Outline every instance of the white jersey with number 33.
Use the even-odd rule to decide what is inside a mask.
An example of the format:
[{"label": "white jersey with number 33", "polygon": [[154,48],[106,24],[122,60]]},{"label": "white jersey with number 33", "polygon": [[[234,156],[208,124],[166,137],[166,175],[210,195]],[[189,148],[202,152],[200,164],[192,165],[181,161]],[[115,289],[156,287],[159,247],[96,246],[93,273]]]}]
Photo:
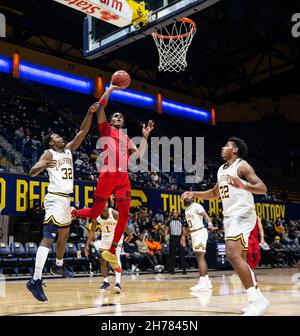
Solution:
[{"label": "white jersey with number 33", "polygon": [[68,149],[66,149],[62,152],[58,152],[52,149],[49,149],[53,156],[52,160],[54,160],[57,165],[53,168],[46,168],[49,176],[49,182],[48,191],[52,193],[58,193],[71,194],[73,191],[74,180],[73,177],[73,163],[72,152]]},{"label": "white jersey with number 33", "polygon": [[245,214],[251,213],[255,211],[254,199],[252,193],[245,190],[234,187],[229,184],[229,176],[239,177],[237,172],[239,164],[246,161],[239,158],[232,165],[228,167],[224,164],[219,168],[217,176],[218,180],[219,191],[222,202],[223,208],[223,216],[242,216]]},{"label": "white jersey with number 33", "polygon": [[203,221],[203,217],[201,214],[205,211],[203,207],[199,204],[195,202],[196,203],[192,203],[185,211],[185,215],[189,228],[190,231],[194,231],[204,227]]}]

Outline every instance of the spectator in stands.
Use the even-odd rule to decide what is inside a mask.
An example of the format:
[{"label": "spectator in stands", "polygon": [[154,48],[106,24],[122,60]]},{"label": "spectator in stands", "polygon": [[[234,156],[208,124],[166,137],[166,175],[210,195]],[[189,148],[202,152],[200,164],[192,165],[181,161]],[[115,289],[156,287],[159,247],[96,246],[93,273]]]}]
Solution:
[{"label": "spectator in stands", "polygon": [[140,253],[139,253],[137,245],[133,242],[128,242],[124,241],[123,246],[123,254],[121,251],[121,260],[122,266],[125,270],[129,269],[133,272],[139,272],[141,266],[144,262],[144,256]]},{"label": "spectator in stands", "polygon": [[33,205],[27,212],[27,216],[28,220],[30,223],[30,230],[33,231],[38,231],[41,229],[44,218],[44,210],[41,206],[39,201],[35,201]]},{"label": "spectator in stands", "polygon": [[157,241],[154,240],[152,235],[150,234],[146,240],[145,240],[148,247],[150,253],[153,257],[154,260],[155,258],[155,264],[158,265],[162,266],[162,270],[163,269],[165,268],[161,265],[162,263],[162,254],[161,252],[162,248],[161,244]]},{"label": "spectator in stands", "polygon": [[138,238],[135,243],[136,244],[138,248],[138,252],[144,257],[144,259],[148,264],[151,268],[153,271],[158,264],[158,263],[155,257],[150,253],[149,249],[145,240],[144,234],[139,234]]},{"label": "spectator in stands", "polygon": [[272,265],[273,267],[278,264],[280,266],[288,265],[287,264],[286,259],[286,255],[284,247],[280,240],[280,236],[276,236],[274,240],[270,245],[271,250],[272,254]]},{"label": "spectator in stands", "polygon": [[2,151],[0,149],[0,171],[4,171],[6,167],[7,163],[7,160],[5,156],[4,156]]},{"label": "spectator in stands", "polygon": [[164,217],[161,207],[156,214],[154,215],[156,216],[154,216],[157,223],[159,222],[163,222],[164,221]]}]

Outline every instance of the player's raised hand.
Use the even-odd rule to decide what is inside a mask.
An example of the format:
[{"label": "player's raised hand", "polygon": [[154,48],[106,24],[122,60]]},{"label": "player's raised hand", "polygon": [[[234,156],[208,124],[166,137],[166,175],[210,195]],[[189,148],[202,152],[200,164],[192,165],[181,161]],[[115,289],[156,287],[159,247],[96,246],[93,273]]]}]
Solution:
[{"label": "player's raised hand", "polygon": [[97,110],[99,106],[99,104],[100,103],[97,102],[93,103],[90,107],[88,111],[91,113],[95,113]]},{"label": "player's raised hand", "polygon": [[237,177],[231,176],[229,176],[228,180],[230,185],[239,189],[245,189],[245,185],[241,179]]},{"label": "player's raised hand", "polygon": [[110,89],[113,90],[117,90],[117,91],[125,89],[125,86],[121,86],[113,85],[111,82],[110,84]]},{"label": "player's raised hand", "polygon": [[143,137],[147,139],[154,128],[154,122],[151,120],[149,120],[148,123],[147,128],[145,124],[143,124],[142,132],[143,136]]},{"label": "player's raised hand", "polygon": [[181,195],[181,199],[182,201],[187,198],[192,198],[193,196],[193,192],[185,191],[187,192],[185,192]]}]

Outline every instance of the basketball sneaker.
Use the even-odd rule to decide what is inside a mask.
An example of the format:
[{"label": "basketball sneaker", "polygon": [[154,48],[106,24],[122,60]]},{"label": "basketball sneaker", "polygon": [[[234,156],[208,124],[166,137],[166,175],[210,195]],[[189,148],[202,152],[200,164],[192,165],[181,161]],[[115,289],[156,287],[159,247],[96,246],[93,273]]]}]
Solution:
[{"label": "basketball sneaker", "polygon": [[44,283],[40,279],[34,280],[32,277],[32,279],[28,281],[26,285],[27,289],[31,292],[35,299],[42,302],[46,302],[48,301],[43,289],[43,285],[44,286],[46,287]]},{"label": "basketball sneaker", "polygon": [[103,251],[102,254],[103,259],[107,261],[111,266],[115,272],[117,272],[122,273],[122,269],[118,262],[117,256],[116,255],[111,253],[108,251]]},{"label": "basketball sneaker", "polygon": [[268,305],[261,299],[258,300],[249,302],[249,303],[244,312],[242,315],[243,316],[260,316],[268,309]]},{"label": "basketball sneaker", "polygon": [[190,291],[195,292],[204,291],[208,291],[210,289],[207,282],[204,277],[203,279],[202,276],[199,280],[198,284],[197,285],[190,288]]},{"label": "basketball sneaker", "polygon": [[[262,293],[258,287],[257,290],[257,291],[260,298],[265,304],[268,308],[270,304],[270,303]],[[249,302],[248,305],[242,309],[242,312],[245,313],[247,311],[250,304]]]},{"label": "basketball sneaker", "polygon": [[212,284],[210,279],[208,278],[206,278],[206,281],[208,289],[212,289]]},{"label": "basketball sneaker", "polygon": [[50,268],[50,273],[57,276],[62,276],[64,278],[70,278],[74,277],[74,274],[70,271],[64,266],[58,266],[56,265]]},{"label": "basketball sneaker", "polygon": [[116,294],[120,294],[121,292],[121,287],[119,283],[115,283],[114,289],[114,293]]},{"label": "basketball sneaker", "polygon": [[100,292],[105,292],[110,286],[110,284],[109,283],[104,281],[98,290]]}]

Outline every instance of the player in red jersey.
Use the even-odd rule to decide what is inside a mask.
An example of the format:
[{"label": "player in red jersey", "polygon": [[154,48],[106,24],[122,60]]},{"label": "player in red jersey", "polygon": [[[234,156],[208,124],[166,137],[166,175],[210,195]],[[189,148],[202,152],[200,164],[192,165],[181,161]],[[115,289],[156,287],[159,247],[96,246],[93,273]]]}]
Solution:
[{"label": "player in red jersey", "polygon": [[110,123],[106,120],[105,107],[110,95],[115,90],[122,90],[123,88],[111,84],[100,100],[97,112],[97,118],[103,151],[102,154],[105,155],[103,168],[101,168],[96,189],[94,193],[94,202],[92,208],[86,208],[72,211],[73,217],[80,217],[96,219],[101,214],[110,195],[114,194],[116,200],[116,204],[119,212],[119,216],[111,246],[109,250],[102,253],[102,257],[109,262],[115,271],[120,272],[122,271],[121,267],[116,256],[116,250],[119,241],[125,230],[129,217],[129,213],[131,197],[131,190],[130,181],[127,168],[130,154],[135,153],[135,157],[142,157],[147,146],[147,140],[154,127],[154,122],[150,120],[147,126],[143,125],[142,133],[143,137],[142,141],[138,149],[125,133],[121,129],[124,125],[124,116],[119,112],[113,113],[110,119]]},{"label": "player in red jersey", "polygon": [[[265,244],[263,227],[261,222],[260,217],[257,216],[257,219],[256,224],[254,228],[250,234],[249,239],[247,257],[247,262],[251,269],[254,270],[256,266],[257,266],[259,262],[261,257],[260,248],[260,243],[263,245],[264,244]],[[260,237],[260,242],[259,242],[258,234]]]}]

